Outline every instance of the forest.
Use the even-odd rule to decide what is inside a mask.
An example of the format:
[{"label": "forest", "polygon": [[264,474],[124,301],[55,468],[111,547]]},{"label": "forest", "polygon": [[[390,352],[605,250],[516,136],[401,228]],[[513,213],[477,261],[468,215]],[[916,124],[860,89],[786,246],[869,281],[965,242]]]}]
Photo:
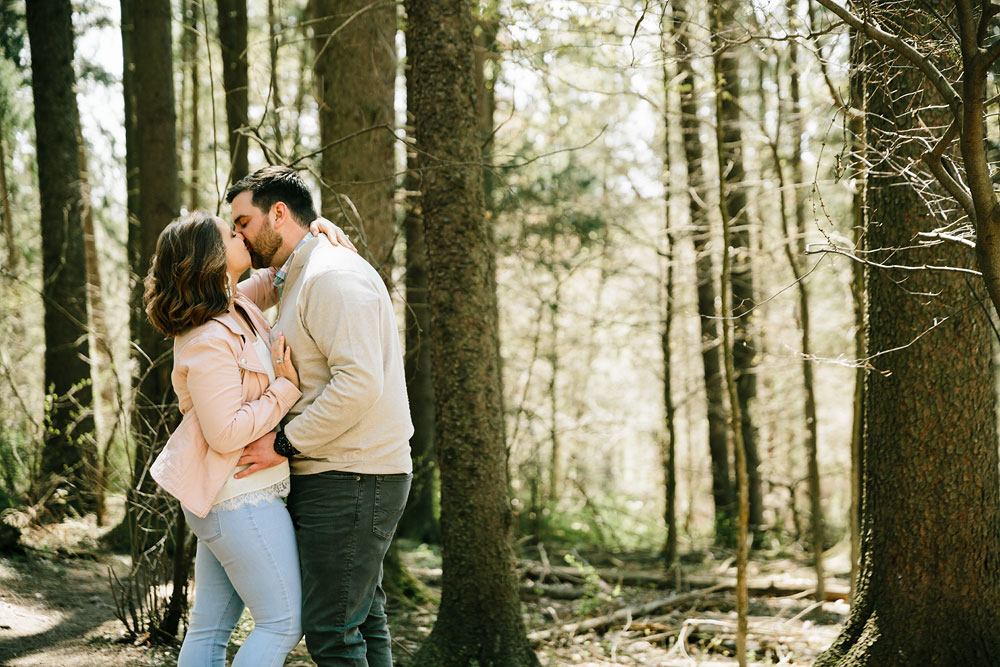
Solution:
[{"label": "forest", "polygon": [[[997,431],[1000,342],[1000,4],[922,0],[551,0],[0,0],[0,665],[173,665],[191,624],[200,540],[177,499],[155,482],[153,464],[181,422],[172,343],[146,316],[143,285],[167,225],[197,210],[222,219],[252,249],[226,190],[269,164],[289,167],[307,185],[319,214],[341,228],[384,285],[394,310],[411,419],[412,485],[380,570],[394,664],[409,666],[647,665],[1000,666],[1000,443]],[[225,647],[230,661],[250,639],[256,620],[245,609]],[[283,664],[318,665],[308,631]]]}]

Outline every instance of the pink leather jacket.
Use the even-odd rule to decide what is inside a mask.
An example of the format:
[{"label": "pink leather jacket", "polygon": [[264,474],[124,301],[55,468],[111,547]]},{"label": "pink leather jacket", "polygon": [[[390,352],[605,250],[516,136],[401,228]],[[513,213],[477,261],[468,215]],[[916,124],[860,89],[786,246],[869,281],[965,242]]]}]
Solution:
[{"label": "pink leather jacket", "polygon": [[[183,418],[150,469],[153,479],[191,511],[202,518],[210,511],[213,501],[233,470],[246,445],[272,430],[302,394],[288,379],[280,378],[269,384],[268,376],[249,339],[243,334],[232,314],[225,313],[175,338],[172,382]],[[270,343],[270,328],[260,309],[244,294],[244,284],[233,300],[242,307],[263,339]],[[250,283],[264,282],[252,279]]]}]

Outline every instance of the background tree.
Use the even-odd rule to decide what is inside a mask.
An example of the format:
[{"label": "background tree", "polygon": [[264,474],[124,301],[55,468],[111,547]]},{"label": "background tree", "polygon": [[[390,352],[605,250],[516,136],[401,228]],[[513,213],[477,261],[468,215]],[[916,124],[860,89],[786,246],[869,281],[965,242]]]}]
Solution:
[{"label": "background tree", "polygon": [[696,255],[697,302],[701,329],[703,374],[708,414],[707,419],[709,449],[712,468],[712,492],[715,510],[715,534],[717,543],[733,545],[736,522],[736,499],[730,466],[726,432],[726,411],[723,395],[723,380],[719,347],[720,335],[716,308],[715,273],[713,258],[709,248],[711,229],[706,202],[700,122],[698,116],[699,87],[693,64],[697,54],[692,50],[690,32],[696,24],[690,12],[690,4],[685,0],[675,0],[672,6],[674,39],[676,45],[681,116],[680,121],[687,176],[691,237]]},{"label": "background tree", "polygon": [[225,105],[228,130],[229,152],[231,161],[229,182],[233,183],[249,173],[248,154],[248,140],[243,131],[249,130],[248,109],[249,80],[248,82],[247,5],[246,0],[217,0],[218,30],[223,62],[223,81],[225,89]]},{"label": "background tree", "polygon": [[473,86],[473,13],[468,1],[456,0],[446,3],[408,0],[407,50],[416,94],[408,103],[413,113],[416,142],[424,175],[421,203],[429,258],[433,340],[435,353],[436,446],[441,475],[442,593],[440,610],[431,633],[413,661],[418,665],[502,664],[511,666],[539,664],[526,640],[515,579],[511,539],[512,517],[507,496],[506,457],[498,371],[495,266],[484,212],[475,98],[467,93]]},{"label": "background tree", "polygon": [[396,230],[394,211],[394,101],[397,58],[395,45],[396,9],[392,3],[371,4],[365,0],[311,0],[310,9],[314,20],[314,42],[315,48],[313,92],[319,105],[320,141],[322,148],[322,209],[328,217],[337,214],[344,206],[338,194],[347,195],[357,208],[362,226],[351,231],[362,254],[390,285]]},{"label": "background tree", "polygon": [[[410,410],[414,428],[410,443],[414,469],[413,480],[406,508],[398,529],[399,535],[434,544],[440,542],[440,529],[434,508],[438,494],[436,457],[434,450],[435,412],[433,363],[431,331],[431,312],[429,307],[427,254],[420,196],[422,185],[419,154],[416,149],[412,114],[407,112],[407,169],[404,183],[405,203],[403,226],[405,234],[405,369]],[[412,61],[408,54],[404,67],[408,100],[414,99]]]},{"label": "background tree", "polygon": [[[172,579],[173,585],[164,609],[154,605],[150,616],[142,620],[145,627],[133,628],[162,639],[175,637],[187,605],[186,592],[190,554],[186,548],[184,520],[175,503],[167,504],[162,493],[148,475],[149,467],[166,441],[178,417],[171,386],[172,346],[147,320],[142,305],[143,277],[148,271],[160,231],[179,213],[179,185],[176,144],[176,119],[172,59],[170,0],[122,0],[123,79],[126,127],[126,157],[129,223],[128,250],[133,282],[130,301],[131,332],[136,373],[133,386],[132,437],[134,444],[133,475],[128,493],[126,522],[132,556],[133,581],[142,575],[146,586],[160,583],[156,578],[162,576]],[[162,547],[164,530],[170,537],[172,560]],[[148,600],[147,591],[139,587],[138,598]]]},{"label": "background tree", "polygon": [[77,130],[78,116],[73,65],[74,44],[71,3],[67,0],[48,3],[28,3],[26,15],[32,60],[32,75],[41,208],[41,234],[43,242],[43,302],[45,310],[45,387],[50,396],[46,417],[45,447],[42,458],[42,472],[66,479],[67,489],[66,505],[80,511],[93,510],[96,469],[92,392],[87,343],[88,314],[86,265],[84,256],[83,209]]}]

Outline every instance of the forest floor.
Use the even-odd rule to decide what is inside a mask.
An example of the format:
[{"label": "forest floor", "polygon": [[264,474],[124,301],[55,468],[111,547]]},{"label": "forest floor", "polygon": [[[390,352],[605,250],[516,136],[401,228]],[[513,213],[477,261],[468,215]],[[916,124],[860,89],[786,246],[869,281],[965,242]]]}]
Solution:
[{"label": "forest floor", "polygon": [[[667,579],[658,571],[652,553],[586,557],[578,553],[557,560],[540,550],[536,559],[523,562],[522,599],[528,633],[542,665],[636,665],[670,667],[735,665],[735,597],[731,586],[736,572],[730,561],[691,556]],[[116,617],[109,581],[109,567],[121,576],[128,571],[128,557],[99,551],[97,539],[103,531],[90,517],[27,530],[22,541],[28,548],[24,555],[0,558],[0,665],[62,667],[148,667],[176,664],[176,648],[146,646],[124,639],[124,626]],[[810,570],[796,559],[771,557],[752,562],[749,641],[753,665],[807,665],[835,638],[846,617],[849,605],[837,598],[848,590],[846,575],[828,578],[827,602],[817,604],[811,598]],[[436,604],[429,602],[408,611],[394,611],[390,619],[397,665],[406,667],[434,623]],[[441,559],[425,547],[403,547],[403,555],[412,572],[427,585],[430,600],[438,597]],[[302,641],[285,663],[287,667],[313,666]],[[245,613],[229,647],[234,651],[253,625]],[[828,571],[843,575],[842,558],[827,563]],[[596,627],[573,626],[581,621]]]}]

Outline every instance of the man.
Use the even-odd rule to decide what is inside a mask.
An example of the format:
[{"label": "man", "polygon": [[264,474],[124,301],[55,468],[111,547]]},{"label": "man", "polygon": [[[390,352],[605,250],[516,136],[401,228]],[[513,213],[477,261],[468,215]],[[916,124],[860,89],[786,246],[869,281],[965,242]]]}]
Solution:
[{"label": "man", "polygon": [[273,281],[281,296],[272,338],[283,336],[293,355],[303,396],[289,412],[281,429],[250,444],[238,464],[252,464],[240,477],[289,459],[293,476],[287,505],[296,528],[303,583],[303,624],[308,650],[318,665],[364,665],[388,667],[392,662],[382,586],[382,562],[407,499],[412,469],[408,442],[412,432],[396,317],[388,292],[377,271],[355,252],[317,240],[309,233],[308,222],[316,217],[311,194],[294,170],[272,165],[238,181],[226,192],[235,229],[243,234],[255,268],[278,268]]}]

